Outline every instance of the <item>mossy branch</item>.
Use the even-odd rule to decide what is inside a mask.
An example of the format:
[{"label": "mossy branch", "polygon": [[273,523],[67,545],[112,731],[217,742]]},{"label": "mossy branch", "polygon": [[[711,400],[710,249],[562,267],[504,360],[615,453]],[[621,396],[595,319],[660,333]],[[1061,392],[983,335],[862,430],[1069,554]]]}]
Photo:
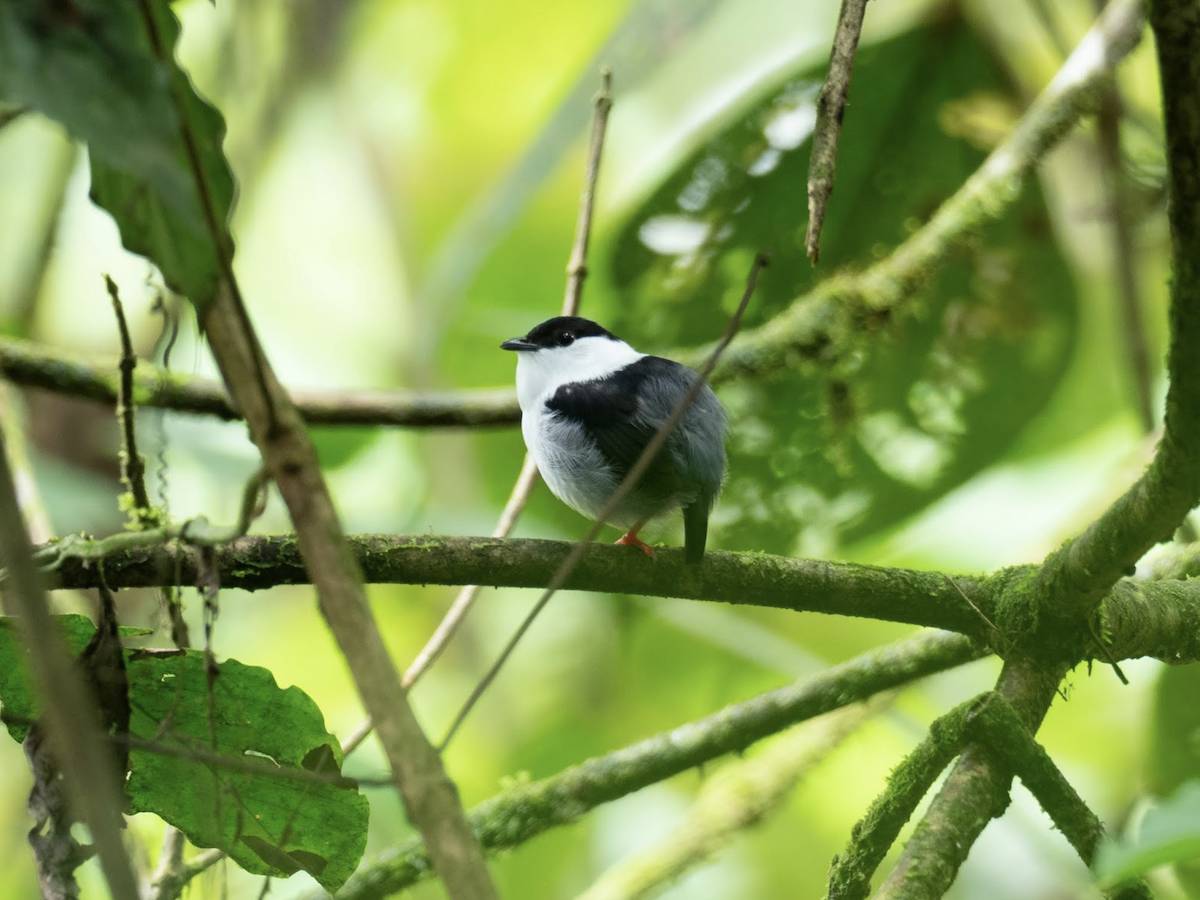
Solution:
[{"label": "mossy branch", "polygon": [[972,706],[968,720],[970,737],[987,746],[989,752],[1021,780],[1079,855],[1083,862],[1090,867],[1104,829],[1099,819],[1078,795],[1044,749],[1023,725],[1007,702],[998,694],[990,693],[978,699]]},{"label": "mossy branch", "polygon": [[[1011,772],[994,761],[987,748],[973,743],[960,757],[908,842],[897,864],[875,895],[882,900],[930,900],[944,896],[984,827],[1004,812],[1010,802]],[[1048,667],[1029,659],[1007,660],[998,683],[998,691],[1011,706],[1018,720],[1030,734],[1035,733],[1055,695],[1065,667]]]},{"label": "mossy branch", "polygon": [[[1003,570],[988,576],[957,575],[948,579],[943,573],[746,553],[709,551],[699,566],[686,566],[681,549],[660,549],[654,561],[633,553],[626,547],[591,544],[565,585],[566,589],[702,600],[878,619],[957,631],[1007,657],[1024,637],[999,630],[992,623],[1022,619],[1011,596],[1013,583],[1034,577],[1034,566]],[[347,539],[369,583],[462,585],[543,588],[575,545],[561,541],[452,536],[360,534]],[[1106,653],[1085,628],[1069,637],[1070,663],[1090,658],[1119,660],[1147,656],[1178,662],[1200,659],[1200,581],[1122,581],[1112,588],[1102,608]],[[123,533],[96,541],[76,537],[39,547],[39,560],[57,559],[48,577],[56,588],[85,588],[98,584],[96,561],[104,558],[106,580],[113,587],[146,587],[194,583],[199,573],[199,549],[188,545],[186,530],[182,540],[166,543],[155,533]],[[251,590],[310,582],[293,535],[248,535],[216,547],[214,564],[223,586]]]},{"label": "mossy branch", "polygon": [[[514,785],[472,809],[468,816],[483,846],[491,852],[519,845],[548,830],[572,823],[592,809],[730,753],[739,752],[759,740],[793,725],[980,657],[981,651],[960,635],[929,633],[871,651],[807,679],[728,707],[712,715],[572,767],[537,782]],[[413,839],[365,864],[338,893],[339,900],[373,900],[399,891],[430,875],[429,860],[419,840]],[[303,896],[303,900],[317,900],[317,894]]]},{"label": "mossy branch", "polygon": [[[1008,702],[1000,694],[990,693],[978,699],[969,712],[966,735],[982,744],[1010,771],[1021,779],[1023,785],[1031,792],[1062,834],[1066,837],[1086,865],[1091,866],[1104,831],[1100,820],[1078,795],[1044,749],[1024,726]],[[1152,894],[1143,879],[1122,886],[1108,894],[1118,900],[1150,900]]]},{"label": "mossy branch", "polygon": [[868,896],[872,877],[910,818],[939,775],[961,751],[966,720],[974,701],[967,701],[935,720],[925,738],[891,773],[885,788],[853,830],[847,849],[834,857],[830,873],[827,897],[831,900],[859,900]]}]

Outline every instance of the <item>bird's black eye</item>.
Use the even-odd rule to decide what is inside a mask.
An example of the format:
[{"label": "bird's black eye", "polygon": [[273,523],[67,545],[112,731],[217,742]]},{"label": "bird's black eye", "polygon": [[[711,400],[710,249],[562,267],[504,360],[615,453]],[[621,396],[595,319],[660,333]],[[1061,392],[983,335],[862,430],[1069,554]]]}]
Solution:
[{"label": "bird's black eye", "polygon": [[558,336],[557,340],[559,345],[563,347],[571,345],[575,339],[575,335],[570,331],[563,331]]}]

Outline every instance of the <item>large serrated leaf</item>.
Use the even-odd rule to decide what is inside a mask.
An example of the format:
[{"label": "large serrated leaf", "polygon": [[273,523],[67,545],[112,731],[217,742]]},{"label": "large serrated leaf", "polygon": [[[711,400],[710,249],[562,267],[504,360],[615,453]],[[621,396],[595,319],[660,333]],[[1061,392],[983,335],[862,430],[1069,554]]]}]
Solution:
[{"label": "large serrated leaf", "polygon": [[[125,651],[131,703],[130,736],[137,741],[154,743],[159,751],[134,746],[130,754],[130,773],[126,785],[131,812],[151,812],[180,829],[196,846],[221,848],[250,873],[283,877],[305,870],[329,891],[336,891],[355,869],[365,848],[369,813],[368,799],[347,780],[318,781],[284,777],[290,773],[310,773],[331,778],[339,774],[343,756],[335,738],[326,731],[319,707],[298,687],[280,688],[268,670],[228,660],[219,664],[209,678],[203,654],[196,651],[169,654],[140,650]],[[38,714],[23,649],[11,620],[0,619],[0,704],[11,735],[19,741]],[[73,654],[85,647],[95,629],[84,616],[58,616]]]},{"label": "large serrated leaf", "polygon": [[[355,869],[365,847],[369,808],[365,795],[343,784],[299,782],[228,770],[191,760],[142,751],[133,751],[128,789],[133,810],[152,812],[181,829],[196,846],[222,848],[249,872],[282,877],[304,869],[331,892],[337,889]],[[144,658],[134,651],[130,657],[131,732],[185,752],[193,750],[313,772],[338,774],[342,760],[340,746],[326,730],[319,708],[299,687],[280,689],[269,670],[225,660],[209,690],[202,654],[190,650],[185,656]]]},{"label": "large serrated leaf", "polygon": [[[902,315],[864,317],[788,368],[722,388],[731,409],[730,481],[716,513],[718,544],[780,552],[835,552],[838,545],[880,531],[927,505],[998,458],[1024,425],[1043,407],[1065,368],[1076,331],[1076,297],[1036,183],[1029,183],[1003,219],[984,228],[940,263],[920,295],[904,303]],[[616,279],[627,294],[624,317],[612,327],[641,348],[708,342],[718,335],[740,295],[754,251],[775,251],[744,327],[765,323],[824,277],[846,268],[863,269],[898,245],[973,174],[1008,121],[1003,111],[1016,101],[1000,68],[955,12],[950,13],[920,29],[859,50],[841,139],[835,189],[822,237],[821,266],[815,271],[803,254],[809,141],[822,70],[800,73],[696,153],[630,218],[612,256]]]},{"label": "large serrated leaf", "polygon": [[[31,673],[26,661],[26,650],[20,638],[15,619],[0,617],[0,719],[4,722],[11,737],[18,742],[24,741],[29,725],[39,717],[38,706]],[[76,656],[85,648],[95,631],[95,625],[85,616],[73,614],[54,617],[61,629],[71,656]]]},{"label": "large serrated leaf", "polygon": [[33,108],[58,121],[89,147],[93,199],[115,217],[126,248],[151,258],[169,286],[202,307],[211,298],[233,249],[227,223],[234,196],[233,179],[222,151],[223,118],[197,94],[173,57],[180,25],[165,0],[143,0],[113,4],[97,0],[80,0],[63,6],[37,0],[13,0],[0,6],[0,97],[9,102]]}]

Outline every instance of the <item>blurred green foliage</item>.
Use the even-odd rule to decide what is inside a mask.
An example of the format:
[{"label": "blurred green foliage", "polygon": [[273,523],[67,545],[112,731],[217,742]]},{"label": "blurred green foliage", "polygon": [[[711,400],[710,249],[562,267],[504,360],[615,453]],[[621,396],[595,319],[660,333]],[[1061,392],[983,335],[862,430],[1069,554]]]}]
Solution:
[{"label": "blurred green foliage", "polygon": [[[731,436],[731,468],[738,473],[725,498],[723,518],[732,547],[787,553],[802,545],[835,546],[879,531],[932,502],[995,460],[1051,396],[1070,356],[1077,318],[1075,291],[1036,184],[1030,184],[1011,212],[941,263],[930,284],[897,315],[879,313],[787,370],[733,387],[735,428]],[[630,218],[613,252],[615,280],[628,298],[613,327],[641,343],[691,346],[714,338],[745,283],[740,263],[762,247],[780,248],[745,325],[767,322],[831,271],[864,267],[888,253],[932,214],[980,164],[1009,123],[1004,114],[1018,102],[998,67],[963,20],[953,15],[867,48],[856,56],[853,101],[845,118],[836,179],[837,198],[823,227],[821,265],[815,269],[801,252],[808,155],[822,68],[813,69],[772,92],[746,116],[705,144]],[[819,535],[802,541],[804,529]]]},{"label": "blurred green foliage", "polygon": [[[830,271],[864,268],[911,233],[963,181],[1050,73],[1028,63],[1031,47],[1048,56],[1044,25],[1004,4],[872,3],[853,84],[820,269],[802,257],[806,116],[828,49],[836,2],[654,0],[551,6],[531,0],[360,0],[351,4],[180,1],[182,68],[227,123],[224,147],[237,181],[235,269],[267,351],[286,384],[319,388],[492,386],[512,382],[511,359],[496,344],[557,312],[579,191],[583,134],[598,61],[613,65],[616,86],[585,311],[652,353],[714,339],[740,292],[751,252],[768,243],[776,254],[752,314],[761,322]],[[963,569],[1037,560],[1128,484],[1141,465],[1111,284],[1104,206],[1086,133],[1053,155],[1008,217],[974,237],[897,320],[875,322],[796,370],[720,389],[733,414],[731,478],[713,521],[713,545]],[[556,599],[446,756],[468,805],[524,772],[536,777],[698,716],[905,633],[891,624],[567,594]],[[111,126],[125,117],[70,107],[74,72],[118,105],[161,103],[93,70],[97,46],[66,42],[51,60],[62,79],[16,80],[21,56],[0,51],[0,95],[45,109],[92,140],[90,164],[80,163],[60,127],[27,113],[0,130],[0,318],[6,333],[115,358],[115,331],[99,273],[117,278],[142,356],[149,357],[161,325],[147,312],[163,276],[121,248],[113,222],[86,200],[106,148],[135,144],[146,157],[125,157],[126,170],[150,181],[178,164],[177,145]],[[765,825],[665,895],[678,898],[813,896],[823,891],[828,862],[895,763],[937,713],[991,684],[995,663],[982,662],[903,693],[895,710],[854,737]],[[516,430],[472,434],[333,429],[316,437],[348,530],[490,532],[524,453]],[[1131,665],[1132,688],[1121,689],[1105,670],[1078,674],[1040,736],[1102,818],[1120,814],[1137,790],[1154,665]],[[335,734],[345,735],[363,715],[306,587],[255,595],[223,591],[214,647],[310,694]],[[531,899],[574,896],[607,865],[679,821],[705,772],[653,787],[495,861],[503,894]],[[26,398],[32,462],[51,523],[62,533],[90,526],[106,502],[116,529],[115,430],[108,413],[33,394]],[[241,425],[144,415],[139,438],[174,513],[230,521],[255,458]],[[1090,876],[1020,794],[1013,813],[987,830],[953,893],[975,899],[1057,896],[1066,883],[1086,896]],[[424,725],[437,735],[526,609],[523,592],[487,590],[460,638],[413,694]],[[1163,227],[1154,189],[1158,160],[1155,74],[1148,48],[1122,69],[1139,173],[1147,184],[1137,257],[1147,311],[1162,311]],[[1,899],[32,896],[36,879],[23,837],[28,776],[18,746],[0,746]],[[437,622],[451,591],[379,585],[370,594],[399,662],[410,661]],[[539,486],[517,534],[577,538],[586,524]],[[410,834],[393,793],[372,795],[368,857]],[[28,11],[56,6],[23,1],[0,6],[3,47],[29,46]],[[1071,44],[1094,15],[1090,2],[1066,0],[1049,11],[1050,23]],[[191,888],[196,898],[258,891],[258,885],[230,866]],[[213,373],[188,317],[172,366],[183,373]],[[162,626],[153,596],[124,592],[121,621]],[[383,761],[371,742],[345,763],[357,775],[380,775]],[[289,524],[275,501],[257,528],[282,532]],[[103,6],[102,33],[124,26],[105,4],[78,3],[88,14]],[[131,829],[150,845],[162,826],[137,816]],[[676,253],[664,241],[689,229],[701,241]],[[306,746],[332,744],[315,719]],[[102,889],[90,865],[83,870],[85,896]],[[87,610],[80,598],[58,597],[63,609]],[[272,891],[304,890],[301,876]],[[412,896],[441,896],[431,883]]]}]

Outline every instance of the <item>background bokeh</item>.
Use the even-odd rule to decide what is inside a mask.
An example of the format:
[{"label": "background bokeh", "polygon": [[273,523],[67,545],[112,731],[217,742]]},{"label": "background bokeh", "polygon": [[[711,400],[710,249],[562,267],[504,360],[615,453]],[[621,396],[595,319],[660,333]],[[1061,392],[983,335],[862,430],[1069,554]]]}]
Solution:
[{"label": "background bokeh", "polygon": [[[736,302],[753,252],[768,243],[776,255],[747,323],[763,323],[820,276],[880,259],[946,199],[1006,132],[1093,19],[1090,1],[870,4],[820,269],[814,273],[802,254],[810,111],[838,9],[831,0],[653,0],[557,5],[521,0],[186,1],[176,5],[184,26],[180,59],[229,124],[226,151],[238,180],[236,272],[269,356],[288,386],[321,388],[455,388],[511,384],[514,360],[496,346],[558,311],[581,183],[584,138],[601,62],[613,67],[615,91],[584,310],[647,351],[681,349],[714,340]],[[709,545],[969,572],[1038,559],[1084,526],[1134,479],[1153,448],[1135,413],[1093,130],[1089,124],[1051,154],[1010,214],[955,255],[897,325],[848,338],[831,360],[720,389],[733,414],[731,475]],[[446,763],[470,806],[513,777],[538,777],[713,711],[909,632],[892,624],[672,601],[565,593],[554,601],[450,748]],[[116,330],[100,273],[117,280],[142,358],[161,353],[158,279],[151,265],[122,251],[113,223],[89,203],[86,159],[53,123],[28,114],[0,131],[0,308],[4,332],[100,360],[116,359]],[[663,895],[685,899],[816,896],[831,860],[891,769],[936,715],[993,682],[998,664],[985,660],[914,687],[827,758],[772,816]],[[521,464],[520,433],[322,428],[316,437],[347,531],[488,534]],[[1158,664],[1130,662],[1124,688],[1106,667],[1072,673],[1040,736],[1080,792],[1106,821],[1123,822],[1143,785],[1149,712]],[[4,407],[23,427],[33,485],[26,504],[42,535],[118,530],[115,422],[107,409],[8,387]],[[363,718],[352,685],[306,587],[223,593],[214,648],[309,692],[339,736]],[[708,772],[691,772],[613,804],[494,861],[505,897],[570,898],[615,861],[662,835],[683,815]],[[242,425],[147,411],[139,417],[141,446],[172,515],[231,520],[257,457]],[[1122,68],[1125,145],[1137,215],[1135,259],[1160,400],[1166,269],[1156,77],[1148,39]],[[1093,896],[1086,870],[1021,788],[1007,817],[989,826],[952,892],[962,898]],[[535,598],[527,591],[486,589],[465,630],[413,696],[424,725],[436,738]],[[24,807],[29,778],[19,745],[0,743],[0,900],[36,895]],[[369,592],[397,661],[408,664],[455,593],[451,589],[377,585]],[[587,525],[539,486],[516,534],[577,538]],[[370,856],[410,834],[396,796],[373,791]],[[210,377],[214,369],[184,305],[170,302],[183,321],[170,369]],[[190,896],[249,896],[258,884],[229,865],[204,876]],[[152,595],[122,595],[124,623],[161,625]],[[371,741],[346,766],[353,775],[385,771]],[[277,497],[255,530],[288,530]],[[155,855],[158,824],[140,816],[131,826]],[[311,886],[300,875],[271,889],[281,897]],[[62,610],[88,610],[90,598],[61,595]],[[85,896],[103,891],[96,872],[84,867]],[[421,885],[412,896],[441,897],[438,885]]]}]

